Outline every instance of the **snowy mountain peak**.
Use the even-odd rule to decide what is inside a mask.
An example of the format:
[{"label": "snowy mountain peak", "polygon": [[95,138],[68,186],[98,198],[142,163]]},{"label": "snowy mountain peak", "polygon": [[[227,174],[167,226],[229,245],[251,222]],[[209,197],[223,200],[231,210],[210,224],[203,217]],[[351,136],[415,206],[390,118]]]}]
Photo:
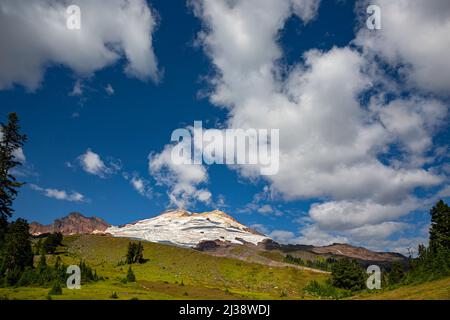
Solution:
[{"label": "snowy mountain peak", "polygon": [[161,214],[159,217],[165,216],[166,217],[187,217],[192,215],[192,212],[186,211],[187,210],[183,210],[179,209],[181,210],[173,210],[167,211]]},{"label": "snowy mountain peak", "polygon": [[247,242],[257,244],[262,241],[269,238],[252,230],[239,222],[224,212],[219,210],[215,210],[210,212],[197,213],[193,213],[183,210],[175,210],[166,212],[156,217],[140,221],[120,227],[111,226],[105,232],[117,237],[126,237],[146,240],[152,242],[169,243],[181,246],[194,247],[199,243],[203,241],[212,241],[217,240],[240,244]]}]

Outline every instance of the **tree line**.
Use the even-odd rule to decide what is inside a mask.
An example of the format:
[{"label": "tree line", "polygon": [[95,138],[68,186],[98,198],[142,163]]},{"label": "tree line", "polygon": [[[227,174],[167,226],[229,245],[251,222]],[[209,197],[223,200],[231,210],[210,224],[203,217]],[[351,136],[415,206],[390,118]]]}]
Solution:
[{"label": "tree line", "polygon": [[[409,256],[408,260],[406,265],[397,261],[392,263],[389,269],[382,270],[382,287],[384,288],[436,280],[445,277],[450,276],[450,208],[443,200],[439,200],[430,210],[431,222],[429,233],[429,243],[427,248],[423,243],[418,246],[418,253],[417,257]],[[331,277],[324,285],[314,281],[307,286],[306,290],[314,294],[338,298],[348,296],[365,289],[368,276],[363,268],[356,260],[344,259],[338,259],[331,264]]]},{"label": "tree line", "polygon": [[314,260],[304,259],[291,256],[293,255],[287,254],[284,259],[285,262],[298,265],[316,269],[327,271],[331,271],[332,269],[333,264],[338,260],[335,259],[330,257],[325,259],[316,259]]},{"label": "tree line", "polygon": [[10,283],[27,269],[33,267],[33,255],[29,230],[29,226],[26,220],[20,218],[11,222],[9,220],[12,216],[14,212],[13,203],[18,193],[19,188],[24,184],[18,181],[13,174],[13,169],[21,165],[14,154],[21,148],[27,140],[27,136],[20,133],[20,128],[18,116],[14,113],[9,113],[7,124],[1,123],[2,138],[0,142],[0,279],[2,283]]},{"label": "tree line", "polygon": [[[62,246],[63,234],[54,232],[43,239],[39,239],[33,248],[28,222],[24,219],[20,218],[10,222],[14,212],[13,203],[23,182],[19,182],[14,175],[14,169],[21,166],[21,162],[16,159],[16,153],[24,144],[27,140],[27,136],[21,133],[18,116],[14,113],[9,113],[7,124],[1,123],[0,128],[2,136],[0,142],[0,286],[27,286],[31,285],[46,286],[51,286],[50,294],[58,294],[62,291],[61,286],[66,280],[68,276],[66,273],[67,267],[62,263],[61,258],[57,256],[52,266],[47,263],[47,255],[55,253],[58,246]],[[78,264],[80,268],[82,282],[96,281],[102,278],[83,261]],[[34,264],[34,255],[40,256],[36,266]]]}]

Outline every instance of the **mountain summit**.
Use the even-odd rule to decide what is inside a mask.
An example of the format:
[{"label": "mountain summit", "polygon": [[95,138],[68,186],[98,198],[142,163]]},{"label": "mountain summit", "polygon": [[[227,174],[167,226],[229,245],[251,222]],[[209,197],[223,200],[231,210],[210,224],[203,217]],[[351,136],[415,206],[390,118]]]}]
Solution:
[{"label": "mountain summit", "polygon": [[352,246],[348,244],[333,244],[322,247],[318,247],[310,245],[292,244],[279,244],[268,237],[242,224],[229,215],[222,211],[218,210],[200,213],[194,213],[184,210],[172,210],[163,213],[155,217],[119,226],[112,226],[98,217],[87,217],[78,212],[74,212],[62,218],[55,220],[51,225],[44,225],[34,222],[30,224],[30,233],[35,236],[56,232],[60,232],[65,235],[80,234],[108,234],[114,237],[128,238],[168,244],[184,247],[194,248],[201,251],[206,251],[210,254],[236,257],[233,248],[240,247],[239,253],[245,252],[244,257],[255,256],[257,261],[261,260],[260,251],[274,251],[284,255],[288,254],[298,258],[305,258],[313,256],[332,257],[346,257],[363,261],[404,261],[405,257],[401,254],[384,252],[375,252],[364,248]]},{"label": "mountain summit", "polygon": [[141,239],[153,242],[167,243],[187,247],[194,247],[201,242],[218,240],[238,244],[243,244],[246,242],[257,244],[269,238],[247,227],[225,213],[219,210],[201,213],[193,213],[183,210],[172,210],[164,213],[156,217],[139,221],[134,223],[118,227],[112,226],[104,231],[116,237],[124,237]]},{"label": "mountain summit", "polygon": [[49,233],[60,232],[65,235],[77,234],[81,234],[102,233],[111,225],[106,222],[100,218],[96,217],[86,217],[80,213],[76,212],[73,212],[68,215],[62,218],[54,220],[53,224],[47,225],[43,225],[34,221],[30,225],[30,233],[35,236]]}]

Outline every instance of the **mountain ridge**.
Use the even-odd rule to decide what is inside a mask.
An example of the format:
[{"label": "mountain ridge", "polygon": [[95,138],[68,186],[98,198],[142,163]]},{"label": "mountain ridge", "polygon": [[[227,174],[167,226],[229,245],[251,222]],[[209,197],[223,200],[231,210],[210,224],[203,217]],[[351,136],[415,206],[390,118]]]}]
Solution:
[{"label": "mountain ridge", "polygon": [[53,224],[44,225],[37,222],[30,223],[30,232],[33,236],[37,236],[45,234],[59,232],[64,235],[81,234],[87,234],[102,233],[111,225],[104,220],[95,216],[87,217],[78,212],[71,212],[66,216],[54,220]]},{"label": "mountain ridge", "polygon": [[109,234],[115,237],[123,237],[192,248],[210,253],[223,251],[225,247],[241,246],[258,251],[279,251],[285,254],[295,254],[301,252],[305,252],[327,257],[338,256],[367,261],[387,261],[406,260],[404,256],[399,253],[389,252],[376,252],[363,247],[353,246],[349,244],[335,243],[325,246],[317,246],[297,244],[280,244],[269,237],[244,225],[228,214],[220,210],[215,210],[207,212],[195,213],[184,210],[167,210],[157,216],[117,226],[111,225],[104,220],[95,216],[87,217],[78,212],[73,212],[66,216],[55,220],[52,224],[45,225],[35,222],[30,223],[30,232],[33,236],[37,236],[54,232],[60,232],[64,235],[83,234]]}]

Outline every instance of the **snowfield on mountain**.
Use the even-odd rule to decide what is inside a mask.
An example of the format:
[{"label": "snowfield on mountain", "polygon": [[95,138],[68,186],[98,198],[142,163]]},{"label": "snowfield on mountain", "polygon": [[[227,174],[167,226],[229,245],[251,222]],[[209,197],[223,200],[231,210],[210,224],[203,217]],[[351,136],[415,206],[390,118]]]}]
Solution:
[{"label": "snowfield on mountain", "polygon": [[194,247],[202,241],[211,241],[218,240],[238,244],[243,244],[247,242],[257,245],[259,243],[269,238],[245,226],[223,212],[218,210],[202,213],[192,213],[187,211],[178,210],[167,212],[153,218],[144,220],[118,227],[113,225],[104,231],[115,237],[123,237],[146,240],[152,242],[165,243],[172,244],[184,247]]}]

